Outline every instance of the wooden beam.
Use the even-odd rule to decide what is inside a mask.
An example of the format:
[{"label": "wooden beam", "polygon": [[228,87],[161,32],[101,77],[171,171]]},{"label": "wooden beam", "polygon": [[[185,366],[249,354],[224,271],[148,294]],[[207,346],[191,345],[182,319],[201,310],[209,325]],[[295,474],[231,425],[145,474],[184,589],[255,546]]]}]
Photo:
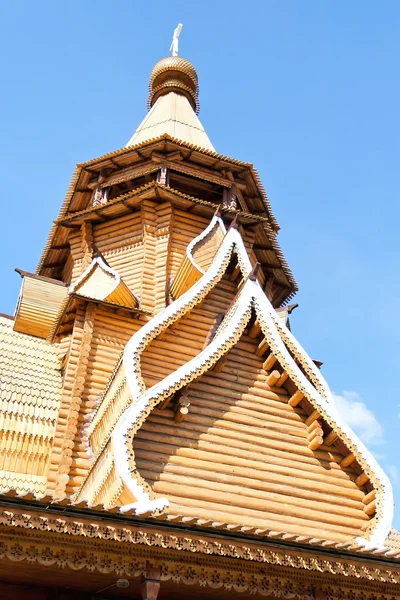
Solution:
[{"label": "wooden beam", "polygon": [[230,280],[234,282],[234,280],[235,282],[241,273],[241,270],[239,265],[236,265],[236,266],[233,271],[230,277]]},{"label": "wooden beam", "polygon": [[288,378],[288,374],[285,370],[281,375],[281,376],[277,383],[276,382],[276,387],[282,387],[282,386],[286,381]]},{"label": "wooden beam", "polygon": [[249,337],[253,338],[253,339],[257,337],[261,332],[261,328],[257,321],[255,322],[251,328],[249,332]]},{"label": "wooden beam", "polygon": [[330,446],[338,439],[338,436],[336,432],[332,430],[326,437],[325,440],[325,445]]},{"label": "wooden beam", "polygon": [[323,440],[322,436],[315,436],[309,443],[308,445],[309,449],[313,451],[317,449],[323,444]]},{"label": "wooden beam", "polygon": [[265,354],[269,347],[267,340],[264,337],[259,344],[256,351],[256,355],[261,357],[264,353]]},{"label": "wooden beam", "polygon": [[270,371],[273,367],[276,362],[277,359],[276,358],[271,352],[265,361],[264,361],[263,365],[263,369],[266,371]]},{"label": "wooden beam", "polygon": [[62,267],[65,265],[65,261],[61,262],[47,263],[43,264],[42,269],[47,268],[57,268]]},{"label": "wooden beam", "polygon": [[146,572],[143,577],[141,586],[140,590],[141,592],[142,600],[157,600],[158,595],[160,588],[161,575],[161,571],[159,567],[155,567],[148,563],[147,562],[146,568]]},{"label": "wooden beam", "polygon": [[319,419],[321,415],[318,410],[314,410],[308,417],[305,422],[307,426],[310,426],[315,420]]},{"label": "wooden beam", "polygon": [[375,500],[376,496],[376,490],[374,489],[364,496],[366,497],[363,498],[363,502],[366,506],[367,505],[373,500]]},{"label": "wooden beam", "polygon": [[281,373],[277,370],[274,370],[267,376],[266,381],[269,386],[272,387],[275,385],[280,378],[281,377]]},{"label": "wooden beam", "polygon": [[365,473],[363,472],[356,478],[355,483],[360,487],[361,487],[366,484],[369,480],[369,476]]},{"label": "wooden beam", "polygon": [[351,465],[352,463],[356,461],[356,456],[352,453],[351,452],[345,456],[341,461],[340,464],[342,467],[346,467]]},{"label": "wooden beam", "polygon": [[299,390],[297,390],[291,397],[288,402],[289,405],[293,407],[296,407],[301,401],[304,397],[303,393]]},{"label": "wooden beam", "polygon": [[376,501],[374,498],[371,502],[364,507],[364,513],[370,516],[374,514],[376,511]]},{"label": "wooden beam", "polygon": [[222,357],[217,361],[212,369],[213,372],[217,372],[218,373],[222,371],[227,361],[227,355],[225,355]]},{"label": "wooden beam", "polygon": [[70,248],[70,244],[68,243],[64,243],[66,244],[52,245],[50,249],[51,250],[66,250]]}]

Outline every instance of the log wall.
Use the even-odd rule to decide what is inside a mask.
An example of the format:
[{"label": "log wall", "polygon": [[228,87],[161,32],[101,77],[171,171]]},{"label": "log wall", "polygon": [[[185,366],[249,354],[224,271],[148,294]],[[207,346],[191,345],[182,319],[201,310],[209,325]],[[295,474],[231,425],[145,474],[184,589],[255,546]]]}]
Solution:
[{"label": "log wall", "polygon": [[104,257],[108,264],[117,271],[127,286],[135,293],[141,295],[143,264],[144,257],[143,236],[142,217],[141,212],[138,212],[116,219],[111,222],[107,222],[93,226],[93,239],[95,245]]},{"label": "log wall", "polygon": [[175,210],[174,219],[174,223],[169,260],[169,277],[171,278],[176,275],[177,272],[185,255],[188,244],[206,228],[209,222],[206,218],[192,214],[189,214],[179,210]]},{"label": "log wall", "polygon": [[126,344],[134,333],[143,325],[145,321],[140,321],[135,314],[130,315],[126,312],[119,313],[104,307],[98,307],[94,319],[92,336],[80,406],[79,420],[73,440],[72,458],[69,482],[67,486],[67,493],[73,493],[82,482],[91,465],[91,458],[84,440],[84,430],[87,418],[93,411],[103,392],[117,362]]},{"label": "log wall", "polygon": [[236,293],[236,284],[229,280],[229,276],[225,276],[208,295],[203,302],[152,341],[141,355],[141,370],[146,386],[150,387],[193,358],[202,350],[208,339],[218,324],[218,316],[224,315]]},{"label": "log wall", "polygon": [[351,470],[340,467],[341,455],[322,445],[316,452],[308,449],[308,433],[305,421],[307,416],[301,408],[289,406],[286,390],[268,386],[261,359],[255,355],[257,340],[244,336],[228,354],[222,372],[209,371],[188,387],[185,399],[191,402],[189,413],[179,425],[175,422],[173,410],[155,409],[138,432],[134,441],[134,448],[138,470],[157,493],[170,498],[171,513],[223,522],[338,540],[360,535],[362,526],[369,520],[363,511],[363,493],[354,482]]}]

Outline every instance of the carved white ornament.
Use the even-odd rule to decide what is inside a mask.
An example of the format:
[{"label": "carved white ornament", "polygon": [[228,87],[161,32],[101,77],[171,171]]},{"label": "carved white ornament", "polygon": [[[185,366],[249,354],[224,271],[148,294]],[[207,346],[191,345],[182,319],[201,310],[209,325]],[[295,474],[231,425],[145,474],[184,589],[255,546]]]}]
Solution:
[{"label": "carved white ornament", "polygon": [[[367,539],[362,537],[356,539],[359,544],[368,548],[383,547],[392,525],[393,515],[393,496],[390,481],[375,459],[342,418],[332,400],[332,394],[320,371],[278,316],[258,281],[247,279],[234,303],[226,315],[209,345],[194,358],[166,377],[160,382],[146,390],[137,365],[140,354],[145,346],[172,322],[190,310],[222,277],[234,252],[245,279],[251,273],[252,266],[239,231],[232,227],[226,234],[209,269],[191,288],[142,327],[128,342],[123,353],[123,361],[132,402],[118,421],[112,436],[115,463],[121,479],[137,500],[134,504],[123,507],[122,511],[135,508],[137,512],[153,511],[168,506],[168,500],[164,498],[152,499],[131,472],[128,445],[130,431],[135,429],[135,425],[149,414],[155,399],[166,397],[169,393],[181,388],[203,372],[205,367],[210,368],[218,359],[234,345],[249,321],[252,308],[256,311],[258,321],[270,347],[279,362],[305,396],[356,455],[358,460],[377,486],[378,512]],[[214,217],[207,229],[188,246],[187,255],[194,266],[202,272],[194,260],[191,250],[216,226],[221,226],[225,232],[224,225],[219,217]],[[306,377],[289,352],[288,346],[310,378]]]}]

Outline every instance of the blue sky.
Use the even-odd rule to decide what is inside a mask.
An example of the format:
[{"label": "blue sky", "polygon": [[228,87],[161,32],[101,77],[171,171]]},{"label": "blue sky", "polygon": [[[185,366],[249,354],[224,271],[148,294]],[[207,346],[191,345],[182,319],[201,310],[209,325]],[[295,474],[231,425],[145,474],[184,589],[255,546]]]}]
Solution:
[{"label": "blue sky", "polygon": [[[400,5],[398,1],[340,0],[267,0],[186,2],[177,0],[140,2],[93,0],[0,2],[1,133],[0,150],[2,181],[2,232],[0,239],[1,312],[13,313],[20,282],[15,267],[34,271],[49,230],[65,194],[75,164],[124,146],[145,113],[149,72],[156,61],[168,52],[172,32],[179,21],[185,25],[180,40],[180,53],[195,63],[200,79],[201,119],[217,151],[256,165],[281,226],[280,243],[299,284],[298,308],[292,315],[292,329],[312,357],[324,361],[323,372],[348,419],[390,474],[400,506],[400,459],[399,455],[400,395],[397,389],[400,357],[400,327],[396,310],[400,307],[399,196],[400,185],[399,164],[400,136],[398,59],[400,52]],[[395,525],[400,529],[400,512],[397,508]]]}]

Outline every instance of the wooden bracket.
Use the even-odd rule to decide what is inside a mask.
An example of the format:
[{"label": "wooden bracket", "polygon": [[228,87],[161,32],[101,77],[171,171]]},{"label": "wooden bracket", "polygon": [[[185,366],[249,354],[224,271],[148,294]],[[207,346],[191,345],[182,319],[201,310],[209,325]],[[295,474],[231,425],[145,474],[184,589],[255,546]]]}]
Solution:
[{"label": "wooden bracket", "polygon": [[168,186],[169,186],[170,180],[170,172],[166,165],[164,164],[163,164],[160,169],[157,173],[157,182],[163,185]]},{"label": "wooden bracket", "polygon": [[256,351],[256,355],[260,357],[264,355],[267,351],[269,347],[267,340],[264,337],[259,344]]},{"label": "wooden bracket", "polygon": [[280,371],[276,370],[274,370],[267,376],[266,381],[266,383],[271,387],[275,386],[281,377],[281,375]]},{"label": "wooden bracket", "polygon": [[264,361],[263,365],[263,369],[266,371],[270,371],[273,367],[277,359],[276,358],[271,352],[265,361]]},{"label": "wooden bracket", "polygon": [[308,432],[308,441],[309,439],[308,447],[313,451],[318,449],[324,442],[323,437],[324,433],[319,419],[321,416],[318,410],[314,410],[308,417],[305,422],[307,426]]},{"label": "wooden bracket", "polygon": [[182,422],[189,412],[190,402],[187,397],[186,395],[180,397],[176,405],[174,419],[176,423]]},{"label": "wooden bracket", "polygon": [[227,356],[226,354],[220,358],[215,364],[211,370],[218,373],[222,371],[227,361]]},{"label": "wooden bracket", "polygon": [[325,445],[327,446],[331,446],[338,438],[338,436],[336,432],[332,430],[326,437],[325,440]]},{"label": "wooden bracket", "polygon": [[369,480],[369,476],[365,473],[363,472],[356,478],[355,483],[360,487],[361,487],[366,484]]},{"label": "wooden bracket", "polygon": [[289,405],[293,407],[297,406],[301,401],[304,397],[303,393],[301,391],[297,390],[290,398],[288,402]]},{"label": "wooden bracket", "polygon": [[144,600],[157,600],[158,595],[160,587],[161,571],[159,567],[155,567],[148,563],[147,562],[146,569],[146,573],[143,577],[141,587],[140,589],[142,598]]}]

